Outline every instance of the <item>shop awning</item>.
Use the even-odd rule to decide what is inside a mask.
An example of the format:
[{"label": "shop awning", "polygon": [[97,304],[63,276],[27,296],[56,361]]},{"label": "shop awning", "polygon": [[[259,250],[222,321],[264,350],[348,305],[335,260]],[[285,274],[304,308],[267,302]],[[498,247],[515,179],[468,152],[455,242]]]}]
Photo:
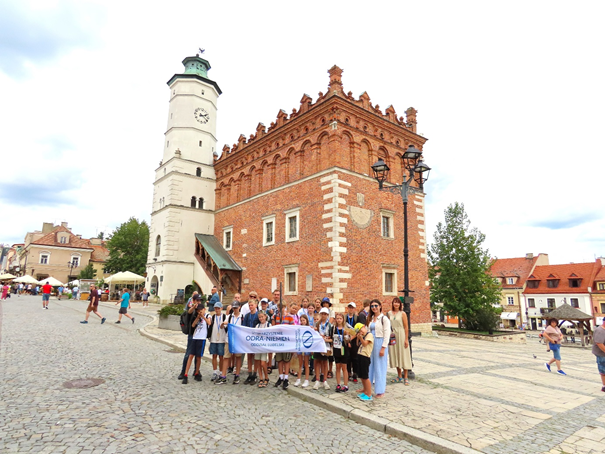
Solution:
[{"label": "shop awning", "polygon": [[518,316],[518,313],[516,312],[502,312],[501,315],[501,319],[506,320],[516,320]]}]

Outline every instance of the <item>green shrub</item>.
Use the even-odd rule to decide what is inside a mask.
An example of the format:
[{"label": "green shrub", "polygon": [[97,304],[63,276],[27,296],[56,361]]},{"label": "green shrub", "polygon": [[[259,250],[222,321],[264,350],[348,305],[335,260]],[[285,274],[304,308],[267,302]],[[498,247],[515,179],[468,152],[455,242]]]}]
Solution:
[{"label": "green shrub", "polygon": [[184,310],[184,305],[167,305],[158,310],[158,315],[159,313],[160,317],[165,318],[169,316],[170,315],[180,315]]}]

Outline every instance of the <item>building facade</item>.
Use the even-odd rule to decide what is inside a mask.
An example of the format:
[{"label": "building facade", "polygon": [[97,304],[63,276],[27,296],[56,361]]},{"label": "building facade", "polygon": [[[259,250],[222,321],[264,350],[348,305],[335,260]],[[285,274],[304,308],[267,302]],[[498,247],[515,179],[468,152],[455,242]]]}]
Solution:
[{"label": "building facade", "polygon": [[109,252],[99,238],[85,239],[81,235],[75,234],[68,228],[67,222],[63,222],[56,226],[51,223],[44,223],[41,231],[27,232],[24,243],[18,250],[18,265],[12,269],[20,275],[30,275],[36,279],[41,280],[51,276],[64,283],[77,279],[78,274],[91,262],[97,271],[96,279],[100,279],[109,276],[102,271]]},{"label": "building facade", "polygon": [[539,254],[535,256],[529,252],[525,257],[501,259],[496,259],[491,268],[491,272],[494,277],[501,286],[502,290],[501,306],[503,310],[501,314],[502,325],[506,328],[520,328],[525,322],[527,327],[531,328],[531,323],[525,310],[523,295],[526,285],[527,279],[534,270],[536,266],[549,265],[548,254]]},{"label": "building facade", "polygon": [[540,329],[543,325],[543,315],[565,303],[589,315],[593,315],[591,292],[597,265],[594,261],[589,263],[577,263],[558,265],[537,266],[527,279],[526,287],[523,293],[531,329]]},{"label": "building facade", "polygon": [[[298,106],[289,115],[282,109],[268,128],[261,123],[248,138],[241,134],[236,144],[224,147],[220,156],[214,155],[212,177],[207,188],[214,187],[214,194],[208,194],[198,179],[198,187],[180,198],[174,210],[183,212],[189,196],[203,195],[208,216],[192,222],[192,232],[173,230],[174,238],[180,240],[179,263],[168,263],[164,254],[164,239],[154,251],[153,238],[162,234],[158,214],[174,201],[155,185],[148,277],[163,271],[163,284],[158,280],[160,298],[164,299],[185,288],[186,280],[193,280],[205,294],[213,284],[220,287],[227,302],[233,293],[255,290],[265,297],[281,285],[285,301],[299,301],[304,297],[331,297],[337,310],[343,310],[346,303],[354,301],[360,305],[363,298],[379,298],[387,308],[403,287],[403,213],[401,196],[379,191],[370,166],[381,157],[392,169],[388,182],[394,184],[401,183],[404,170],[401,157],[410,144],[421,151],[426,139],[416,133],[416,109],[407,109],[405,118],[398,117],[392,105],[384,111],[372,104],[366,92],[357,99],[343,89],[340,67],[330,68],[328,90],[314,101],[306,94]],[[425,237],[424,192],[416,186],[409,198],[408,209],[410,284],[415,299],[411,317],[414,331],[431,331]],[[155,179],[170,178],[169,170],[164,177],[163,166],[182,158],[183,153],[197,144],[196,138],[178,143],[182,157],[176,158],[176,150],[165,155]],[[186,262],[192,264],[181,284],[169,278],[170,270]],[[195,105],[185,106],[184,118],[195,113]],[[164,197],[166,201],[163,208],[158,200]],[[187,243],[192,240],[196,243],[191,249]]]}]

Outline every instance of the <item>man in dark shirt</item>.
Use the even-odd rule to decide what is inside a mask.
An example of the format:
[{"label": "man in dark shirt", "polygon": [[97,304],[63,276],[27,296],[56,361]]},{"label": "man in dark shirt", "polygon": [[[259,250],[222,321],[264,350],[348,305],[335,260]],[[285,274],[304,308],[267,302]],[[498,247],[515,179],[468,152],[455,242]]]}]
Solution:
[{"label": "man in dark shirt", "polygon": [[85,319],[86,320],[79,322],[83,324],[87,324],[91,311],[101,319],[101,325],[107,320],[98,312],[99,293],[95,285],[91,285],[90,292],[89,301],[90,301],[86,311]]}]

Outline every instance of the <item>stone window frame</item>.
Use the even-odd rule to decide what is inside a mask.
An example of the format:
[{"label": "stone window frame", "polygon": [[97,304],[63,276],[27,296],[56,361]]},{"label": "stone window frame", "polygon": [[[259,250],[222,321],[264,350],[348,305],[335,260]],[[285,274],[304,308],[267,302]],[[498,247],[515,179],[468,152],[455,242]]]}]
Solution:
[{"label": "stone window frame", "polygon": [[[284,212],[285,218],[285,243],[297,241],[300,239],[300,232],[301,228],[300,221],[300,207],[294,209],[288,210]],[[291,217],[296,217],[296,237],[290,237],[290,230],[289,226]]]},{"label": "stone window frame", "polygon": [[[47,251],[43,251],[39,253],[39,264],[44,265],[49,265],[50,263],[51,252]],[[43,262],[43,257],[47,258],[45,262]]]},{"label": "stone window frame", "polygon": [[[299,264],[291,264],[289,265],[284,265],[284,284],[285,282],[284,291],[284,296],[298,296],[299,270]],[[294,272],[294,289],[290,288],[289,274]]]},{"label": "stone window frame", "polygon": [[507,304],[510,306],[515,305],[514,296],[508,295],[506,296]]},{"label": "stone window frame", "polygon": [[82,255],[78,253],[72,253],[70,261],[73,265],[74,259],[77,259],[77,265],[74,265],[74,268],[76,268],[80,266],[81,264]]},{"label": "stone window frame", "polygon": [[[233,225],[223,227],[223,248],[227,251],[229,251],[233,249]],[[227,241],[229,238],[229,242]]]},{"label": "stone window frame", "polygon": [[[263,246],[268,246],[275,245],[275,231],[276,223],[275,225],[276,215],[272,215],[266,216],[262,218],[263,224],[263,235],[262,242]],[[272,241],[267,241],[267,225],[272,222],[272,228],[271,226],[272,234]]]},{"label": "stone window frame", "polygon": [[[394,216],[396,212],[384,209],[380,209],[381,218],[380,219],[380,235],[383,239],[387,239],[391,240],[395,239],[394,234]],[[384,220],[386,217],[388,220],[388,236],[384,236]]]},{"label": "stone window frame", "polygon": [[[398,296],[397,285],[398,280],[397,279],[397,269],[396,265],[383,265],[382,272],[382,292],[383,296]],[[386,274],[392,274],[392,287],[391,292],[387,291],[386,282]]]}]

